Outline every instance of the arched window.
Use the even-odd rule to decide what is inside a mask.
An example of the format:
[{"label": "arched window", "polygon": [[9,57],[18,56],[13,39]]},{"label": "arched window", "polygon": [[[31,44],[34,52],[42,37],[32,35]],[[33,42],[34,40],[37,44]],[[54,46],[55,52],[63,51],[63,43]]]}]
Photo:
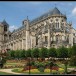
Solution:
[{"label": "arched window", "polygon": [[7,34],[5,34],[4,37],[4,41],[8,40],[7,39]]},{"label": "arched window", "polygon": [[45,36],[45,42],[49,41],[48,40],[47,36]]},{"label": "arched window", "polygon": [[4,25],[4,31],[7,31],[7,25]]},{"label": "arched window", "polygon": [[36,37],[36,45],[38,45],[38,37]]},{"label": "arched window", "polygon": [[59,23],[57,23],[58,25],[58,29],[59,27]]}]

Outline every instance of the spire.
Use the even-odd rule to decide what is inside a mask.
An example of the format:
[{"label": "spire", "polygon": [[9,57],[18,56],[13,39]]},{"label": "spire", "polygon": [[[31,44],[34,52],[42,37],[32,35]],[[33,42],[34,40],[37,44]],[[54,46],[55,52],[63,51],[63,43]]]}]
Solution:
[{"label": "spire", "polygon": [[29,20],[27,15],[26,27],[26,30],[29,30]]},{"label": "spire", "polygon": [[28,17],[27,15],[27,19],[28,21]]},{"label": "spire", "polygon": [[56,6],[58,4],[55,4],[55,8]]},{"label": "spire", "polygon": [[2,22],[2,24],[6,25],[10,25],[6,22],[5,18]]}]

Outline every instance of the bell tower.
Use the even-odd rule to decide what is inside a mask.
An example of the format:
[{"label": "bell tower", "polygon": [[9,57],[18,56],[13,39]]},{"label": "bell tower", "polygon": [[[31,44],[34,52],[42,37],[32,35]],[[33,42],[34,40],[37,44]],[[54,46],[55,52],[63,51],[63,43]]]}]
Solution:
[{"label": "bell tower", "polygon": [[26,30],[26,51],[28,48],[29,50],[31,46],[30,37],[30,26],[29,21],[27,16],[27,19],[23,21],[23,25],[25,26]]}]

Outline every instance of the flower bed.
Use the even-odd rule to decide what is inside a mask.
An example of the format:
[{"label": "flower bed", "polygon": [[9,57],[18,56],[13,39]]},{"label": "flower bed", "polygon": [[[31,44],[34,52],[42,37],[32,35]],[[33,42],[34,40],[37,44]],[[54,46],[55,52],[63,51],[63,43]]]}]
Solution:
[{"label": "flower bed", "polygon": [[[30,69],[30,73],[36,74],[40,73],[44,74],[42,73],[47,73],[58,74],[59,73],[60,74],[64,73],[64,69],[60,68],[59,69],[58,71],[56,70],[45,69],[44,72],[41,72],[37,69]],[[29,73],[29,70],[22,71],[24,70],[21,68],[19,69],[15,69],[11,70],[14,72],[23,73]],[[63,72],[60,71],[63,70]]]},{"label": "flower bed", "polygon": [[8,66],[6,66],[2,67],[7,69],[10,68],[20,68],[25,66],[23,65],[6,65]]}]

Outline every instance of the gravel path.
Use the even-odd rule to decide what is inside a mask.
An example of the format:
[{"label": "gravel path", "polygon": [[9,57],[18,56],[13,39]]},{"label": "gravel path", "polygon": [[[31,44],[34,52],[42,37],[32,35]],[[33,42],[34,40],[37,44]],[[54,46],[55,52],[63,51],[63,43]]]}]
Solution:
[{"label": "gravel path", "polygon": [[12,72],[12,69],[0,69],[1,72],[4,72],[14,74],[21,75],[23,74],[19,73]]}]

